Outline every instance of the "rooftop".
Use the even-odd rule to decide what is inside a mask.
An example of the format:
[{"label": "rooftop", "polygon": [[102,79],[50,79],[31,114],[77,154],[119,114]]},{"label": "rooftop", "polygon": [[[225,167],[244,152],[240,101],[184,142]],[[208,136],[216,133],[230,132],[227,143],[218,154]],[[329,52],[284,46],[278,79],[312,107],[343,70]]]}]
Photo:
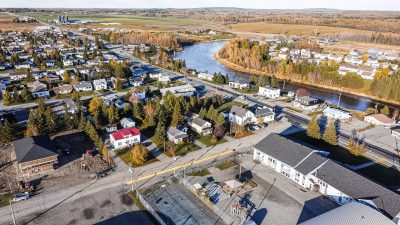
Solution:
[{"label": "rooftop", "polygon": [[13,143],[13,147],[16,154],[17,162],[22,163],[31,161],[45,158],[58,155],[52,141],[50,139],[46,134],[41,136],[37,136],[20,139],[14,142]]},{"label": "rooftop", "polygon": [[121,140],[126,138],[130,136],[133,136],[140,135],[140,131],[136,128],[126,128],[128,129],[123,129],[116,131],[111,134],[113,136],[114,140]]}]

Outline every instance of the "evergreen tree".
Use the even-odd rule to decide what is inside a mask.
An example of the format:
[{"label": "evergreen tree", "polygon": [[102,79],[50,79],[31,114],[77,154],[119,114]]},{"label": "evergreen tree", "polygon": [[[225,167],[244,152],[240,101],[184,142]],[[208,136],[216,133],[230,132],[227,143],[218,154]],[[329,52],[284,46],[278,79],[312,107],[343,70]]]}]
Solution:
[{"label": "evergreen tree", "polygon": [[328,124],[328,125],[325,130],[323,137],[323,140],[331,145],[335,146],[335,145],[339,144],[337,142],[337,130],[335,125],[333,121],[330,121]]},{"label": "evergreen tree", "polygon": [[142,121],[143,120],[142,111],[142,106],[139,102],[138,104],[134,104],[133,107],[133,115],[134,119],[138,121]]},{"label": "evergreen tree", "polygon": [[24,87],[21,92],[21,97],[24,102],[27,102],[31,101],[32,97],[27,88],[25,87]]},{"label": "evergreen tree", "polygon": [[166,131],[164,126],[160,121],[157,125],[153,139],[154,143],[158,146],[161,146],[164,142],[166,135]]},{"label": "evergreen tree", "polygon": [[4,122],[5,123],[0,124],[0,144],[7,144],[11,142],[15,136],[15,128],[12,124],[7,118]]},{"label": "evergreen tree", "polygon": [[35,119],[34,112],[35,111],[31,110],[28,118],[27,127],[25,134],[26,137],[30,137],[39,135],[39,130],[35,122]]},{"label": "evergreen tree", "polygon": [[84,60],[88,60],[89,58],[86,47],[84,47],[83,52],[83,58]]},{"label": "evergreen tree", "polygon": [[179,101],[176,101],[172,117],[171,126],[175,127],[179,125],[183,122],[183,118],[181,110],[181,106]]},{"label": "evergreen tree", "polygon": [[211,105],[209,109],[207,114],[207,118],[211,120],[215,123],[215,122],[218,118],[218,112],[215,110],[213,105]]},{"label": "evergreen tree", "polygon": [[200,112],[199,113],[199,118],[204,119],[206,118],[207,114],[207,112],[205,108],[201,108]]},{"label": "evergreen tree", "polygon": [[117,120],[118,115],[116,114],[118,113],[116,108],[112,105],[108,108],[108,120],[109,124],[114,124]]},{"label": "evergreen tree", "polygon": [[316,139],[320,139],[321,137],[321,135],[320,126],[318,122],[317,117],[316,115],[313,115],[308,125],[307,130],[306,132],[308,136]]},{"label": "evergreen tree", "polygon": [[46,131],[49,133],[53,133],[57,131],[57,126],[54,114],[51,108],[49,107],[48,106],[45,113],[46,121]]},{"label": "evergreen tree", "polygon": [[388,106],[386,105],[380,110],[380,114],[381,113],[388,116],[390,115],[390,110]]},{"label": "evergreen tree", "polygon": [[12,102],[12,96],[10,92],[6,90],[5,90],[2,96],[3,97],[3,101],[4,105],[10,105]]}]

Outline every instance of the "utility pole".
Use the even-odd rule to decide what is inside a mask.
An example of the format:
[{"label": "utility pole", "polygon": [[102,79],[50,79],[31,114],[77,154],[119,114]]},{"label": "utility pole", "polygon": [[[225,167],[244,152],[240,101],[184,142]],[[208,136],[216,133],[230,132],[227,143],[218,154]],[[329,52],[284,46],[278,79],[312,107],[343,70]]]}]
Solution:
[{"label": "utility pole", "polygon": [[12,202],[10,199],[9,204],[10,202],[11,214],[13,222],[13,225],[16,225],[16,222],[13,209]]},{"label": "utility pole", "polygon": [[132,162],[131,165],[129,169],[131,182],[131,191],[135,190],[134,189],[133,176],[134,170],[132,166]]},{"label": "utility pole", "polygon": [[283,83],[284,81],[282,90],[286,89],[285,88],[286,79],[285,81],[284,79]]}]

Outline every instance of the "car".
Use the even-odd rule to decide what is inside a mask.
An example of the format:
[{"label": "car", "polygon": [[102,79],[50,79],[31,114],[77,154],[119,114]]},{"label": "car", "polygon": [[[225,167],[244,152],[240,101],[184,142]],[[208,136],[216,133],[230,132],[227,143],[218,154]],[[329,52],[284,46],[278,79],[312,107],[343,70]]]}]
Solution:
[{"label": "car", "polygon": [[239,100],[240,99],[244,100],[245,98],[245,96],[239,96]]},{"label": "car", "polygon": [[24,201],[30,198],[30,196],[29,192],[23,192],[25,193],[20,193],[16,194],[12,201],[15,202]]},{"label": "car", "polygon": [[189,83],[190,82],[194,81],[192,79],[188,79]]},{"label": "car", "polygon": [[253,97],[257,98],[259,96],[256,94],[254,94]]}]

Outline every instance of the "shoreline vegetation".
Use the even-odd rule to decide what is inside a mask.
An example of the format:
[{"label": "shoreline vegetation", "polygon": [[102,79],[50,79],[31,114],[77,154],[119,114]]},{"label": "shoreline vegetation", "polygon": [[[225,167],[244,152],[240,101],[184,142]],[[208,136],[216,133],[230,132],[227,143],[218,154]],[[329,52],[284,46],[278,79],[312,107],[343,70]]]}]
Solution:
[{"label": "shoreline vegetation", "polygon": [[[378,97],[370,94],[364,93],[359,92],[352,89],[340,87],[336,87],[325,85],[315,84],[307,82],[297,79],[292,78],[289,79],[290,82],[304,85],[318,88],[322,88],[328,90],[342,92],[343,94],[347,94],[361,97],[365,97],[378,102],[390,104],[395,105],[399,105],[400,103],[399,101],[391,100]],[[220,50],[213,55],[214,59],[223,65],[231,69],[239,72],[248,73],[252,75],[263,76],[265,72],[254,69],[246,68],[231,62],[229,60],[225,59],[220,56]],[[289,81],[288,79],[280,74],[275,74],[275,77],[280,80],[284,80]]]}]

